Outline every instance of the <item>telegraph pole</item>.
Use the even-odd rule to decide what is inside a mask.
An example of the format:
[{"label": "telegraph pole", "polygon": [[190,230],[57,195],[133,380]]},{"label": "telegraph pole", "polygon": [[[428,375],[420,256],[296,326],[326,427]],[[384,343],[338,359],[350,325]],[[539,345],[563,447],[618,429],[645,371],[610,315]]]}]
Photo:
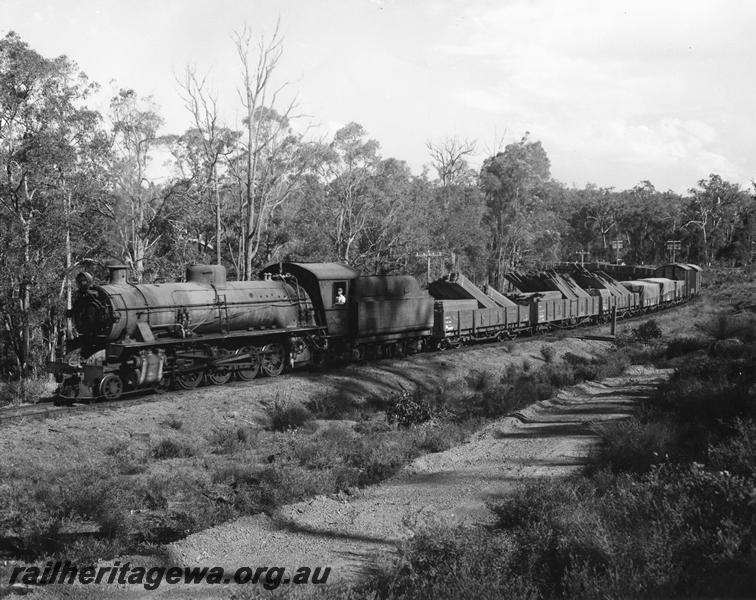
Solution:
[{"label": "telegraph pole", "polygon": [[431,258],[436,257],[440,257],[444,254],[441,252],[427,250],[423,253],[416,253],[415,256],[419,258],[427,258],[427,283],[430,284],[431,276]]},{"label": "telegraph pole", "polygon": [[667,240],[666,245],[667,250],[671,255],[671,262],[673,263],[675,262],[676,252],[681,249],[681,240]]},{"label": "telegraph pole", "polygon": [[619,251],[623,248],[624,244],[624,240],[613,240],[611,244],[613,245],[611,246],[615,249],[616,255],[616,264],[619,264]]},{"label": "telegraph pole", "polygon": [[584,260],[585,256],[590,254],[590,252],[582,250],[575,252],[575,254],[579,254],[581,257],[581,266],[584,266]]}]

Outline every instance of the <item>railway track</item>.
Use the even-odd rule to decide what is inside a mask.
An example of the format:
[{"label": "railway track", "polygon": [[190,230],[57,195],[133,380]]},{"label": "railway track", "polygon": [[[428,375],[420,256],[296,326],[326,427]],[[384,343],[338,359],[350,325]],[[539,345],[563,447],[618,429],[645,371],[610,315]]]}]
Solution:
[{"label": "railway track", "polygon": [[[154,402],[164,398],[166,394],[173,394],[191,390],[176,390],[164,393],[157,393],[150,391],[136,390],[125,393],[119,400],[98,400],[70,405],[55,405],[53,397],[43,398],[36,404],[0,408],[0,427],[26,420],[43,420],[73,413],[100,412],[108,410],[114,410]],[[606,325],[593,325],[580,329],[582,334],[568,336],[594,340],[611,341],[615,338],[599,332],[606,330]],[[556,342],[564,336],[559,333],[574,333],[574,329],[552,331],[536,336],[526,336],[509,340],[515,343],[519,340],[531,340],[540,338],[547,342]],[[443,353],[455,353],[467,351],[480,345],[467,345],[456,348],[446,349]],[[251,381],[237,382],[236,385],[265,385],[269,378],[264,378]],[[623,319],[623,322],[632,321],[646,317],[654,316],[654,313],[636,315]],[[299,370],[291,373],[286,376],[295,376],[306,371]]]},{"label": "railway track", "polygon": [[155,394],[150,395],[146,394],[136,395],[114,401],[106,401],[87,403],[75,403],[69,406],[55,406],[53,398],[43,398],[36,404],[0,408],[0,426],[21,422],[25,420],[43,420],[66,414],[84,412],[111,410],[156,401],[160,396]]}]

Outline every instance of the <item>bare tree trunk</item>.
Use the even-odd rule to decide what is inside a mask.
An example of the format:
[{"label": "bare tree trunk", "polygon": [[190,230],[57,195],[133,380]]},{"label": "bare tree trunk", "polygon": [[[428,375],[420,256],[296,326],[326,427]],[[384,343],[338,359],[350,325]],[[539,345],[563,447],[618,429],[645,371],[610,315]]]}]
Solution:
[{"label": "bare tree trunk", "polygon": [[214,168],[215,208],[216,226],[216,264],[221,266],[222,262],[221,231],[221,205],[217,169],[215,165]]},{"label": "bare tree trunk", "polygon": [[65,243],[66,247],[65,264],[65,282],[66,304],[66,339],[69,340],[73,338],[73,328],[71,316],[72,304],[72,288],[71,283],[72,253],[70,237],[70,221],[71,199],[70,192],[67,197],[66,210],[66,234]]}]

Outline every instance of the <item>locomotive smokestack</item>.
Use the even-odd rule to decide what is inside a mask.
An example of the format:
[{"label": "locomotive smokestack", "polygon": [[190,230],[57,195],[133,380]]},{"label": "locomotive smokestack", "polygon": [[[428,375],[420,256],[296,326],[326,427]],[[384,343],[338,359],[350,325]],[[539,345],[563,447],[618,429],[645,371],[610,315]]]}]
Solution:
[{"label": "locomotive smokestack", "polygon": [[107,267],[109,271],[109,283],[112,285],[123,285],[127,283],[127,271],[128,267],[123,264],[112,264]]}]

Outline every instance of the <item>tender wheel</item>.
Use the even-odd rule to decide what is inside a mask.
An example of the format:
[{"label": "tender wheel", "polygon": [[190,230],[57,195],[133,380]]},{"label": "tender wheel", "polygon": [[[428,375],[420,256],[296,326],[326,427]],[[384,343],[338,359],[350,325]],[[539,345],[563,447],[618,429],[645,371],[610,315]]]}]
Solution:
[{"label": "tender wheel", "polygon": [[260,369],[260,359],[258,349],[254,347],[244,347],[237,350],[234,354],[241,355],[249,355],[249,359],[245,358],[245,362],[250,361],[252,366],[246,367],[242,367],[236,368],[234,372],[238,378],[243,381],[248,381],[253,379],[258,376]]},{"label": "tender wheel", "polygon": [[407,354],[407,348],[404,342],[399,342],[396,344],[395,351],[395,357],[398,358],[404,358]]},{"label": "tender wheel", "polygon": [[104,376],[99,385],[99,395],[108,400],[115,400],[119,398],[123,391],[123,383],[121,379],[118,375],[112,373]]},{"label": "tender wheel", "polygon": [[195,388],[199,385],[203,377],[203,373],[201,370],[186,372],[176,374],[174,382],[178,388],[187,390]]},{"label": "tender wheel", "polygon": [[286,354],[283,346],[278,343],[272,343],[263,347],[261,353],[261,368],[269,377],[275,377],[279,375],[283,372],[285,365]]}]

